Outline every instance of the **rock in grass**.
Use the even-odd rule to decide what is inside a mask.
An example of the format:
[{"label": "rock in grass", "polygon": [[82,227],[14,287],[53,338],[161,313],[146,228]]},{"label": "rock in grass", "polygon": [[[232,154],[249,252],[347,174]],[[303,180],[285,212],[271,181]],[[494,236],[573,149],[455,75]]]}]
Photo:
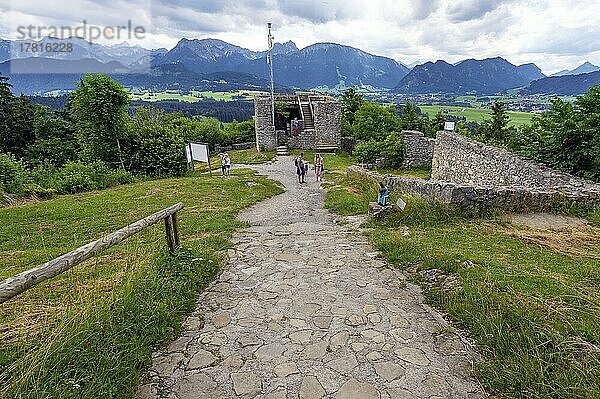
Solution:
[{"label": "rock in grass", "polygon": [[392,204],[386,205],[387,206],[382,206],[375,202],[369,202],[369,208],[368,212],[369,216],[376,219],[381,218],[387,215],[395,213],[400,209],[396,205]]}]

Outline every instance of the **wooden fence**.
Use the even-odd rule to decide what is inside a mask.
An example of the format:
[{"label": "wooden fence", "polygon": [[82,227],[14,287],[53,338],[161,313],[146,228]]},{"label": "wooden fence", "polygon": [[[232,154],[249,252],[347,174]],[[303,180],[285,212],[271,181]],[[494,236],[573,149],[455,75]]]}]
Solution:
[{"label": "wooden fence", "polygon": [[0,304],[40,283],[64,272],[102,251],[122,242],[131,236],[164,219],[168,247],[171,253],[179,246],[179,238],[176,212],[185,207],[181,202],[162,210],[129,225],[100,239],[87,244],[34,268],[16,275],[0,282]]}]

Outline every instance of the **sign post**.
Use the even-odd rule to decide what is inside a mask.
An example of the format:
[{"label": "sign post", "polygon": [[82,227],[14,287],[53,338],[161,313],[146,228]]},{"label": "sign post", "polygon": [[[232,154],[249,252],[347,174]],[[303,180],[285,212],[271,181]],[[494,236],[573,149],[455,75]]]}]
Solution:
[{"label": "sign post", "polygon": [[207,162],[209,167],[209,173],[212,178],[212,170],[210,162],[210,155],[209,148],[208,144],[204,143],[199,143],[189,142],[186,146],[185,150],[187,162],[192,164],[192,170],[195,171],[194,161]]},{"label": "sign post", "polygon": [[455,122],[451,122],[447,121],[444,124],[444,130],[447,131],[452,131],[452,133],[455,129]]}]

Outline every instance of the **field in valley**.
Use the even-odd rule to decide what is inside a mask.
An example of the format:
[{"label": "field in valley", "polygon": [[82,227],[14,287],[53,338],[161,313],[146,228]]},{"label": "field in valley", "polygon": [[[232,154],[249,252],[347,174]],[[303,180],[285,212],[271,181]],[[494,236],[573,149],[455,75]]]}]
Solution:
[{"label": "field in valley", "polygon": [[[440,110],[446,114],[449,115],[461,117],[465,117],[467,121],[472,121],[480,123],[487,119],[491,119],[490,109],[453,106],[439,105],[419,105],[419,107],[423,113],[427,113],[431,117],[435,116]],[[530,122],[532,117],[536,114],[526,112],[506,111],[510,119],[509,124],[516,127]]]},{"label": "field in valley", "polygon": [[140,100],[150,102],[165,100],[175,100],[189,102],[196,102],[208,99],[219,101],[251,101],[254,95],[262,92],[254,91],[241,90],[229,92],[202,91],[191,91],[188,93],[182,93],[178,90],[168,90],[163,92],[139,91],[134,91],[130,92],[132,100]]}]

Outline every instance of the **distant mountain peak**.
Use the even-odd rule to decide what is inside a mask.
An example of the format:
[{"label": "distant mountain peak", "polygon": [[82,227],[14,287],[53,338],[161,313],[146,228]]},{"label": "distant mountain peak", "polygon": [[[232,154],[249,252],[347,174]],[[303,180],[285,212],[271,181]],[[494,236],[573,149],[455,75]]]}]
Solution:
[{"label": "distant mountain peak", "polygon": [[576,75],[588,73],[595,72],[600,70],[600,67],[597,66],[593,64],[588,61],[585,61],[585,62],[572,70],[563,70],[554,74],[550,75],[553,76],[557,76]]},{"label": "distant mountain peak", "polygon": [[298,47],[296,45],[293,41],[290,40],[284,43],[280,43],[278,42],[274,44],[273,49],[273,54],[288,54],[290,53],[299,51]]}]

